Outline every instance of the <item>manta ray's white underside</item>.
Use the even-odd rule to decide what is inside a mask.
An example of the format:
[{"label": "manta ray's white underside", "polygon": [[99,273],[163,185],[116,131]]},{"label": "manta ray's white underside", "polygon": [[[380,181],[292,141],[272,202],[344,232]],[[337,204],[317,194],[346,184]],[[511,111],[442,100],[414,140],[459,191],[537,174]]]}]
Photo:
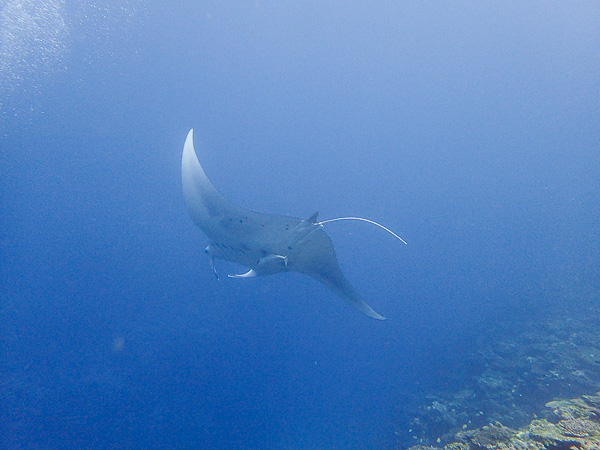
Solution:
[{"label": "manta ray's white underside", "polygon": [[332,241],[316,219],[317,213],[305,220],[289,216],[265,214],[248,210],[235,205],[223,197],[210,182],[197,158],[193,143],[193,130],[190,130],[185,141],[182,159],[182,183],[184,199],[190,215],[195,223],[206,235],[211,242],[206,249],[214,271],[214,259],[218,258],[243,265],[251,269],[246,274],[233,276],[238,277],[260,276],[290,271],[301,272],[314,278],[327,286],[349,304],[369,317],[380,320],[386,319],[373,310],[361,297],[345,277],[338,265]]}]

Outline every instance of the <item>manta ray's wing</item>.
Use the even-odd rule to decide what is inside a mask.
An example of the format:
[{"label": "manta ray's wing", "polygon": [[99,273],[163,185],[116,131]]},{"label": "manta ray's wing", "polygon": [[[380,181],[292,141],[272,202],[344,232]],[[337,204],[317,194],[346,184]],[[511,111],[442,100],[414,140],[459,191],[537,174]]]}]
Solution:
[{"label": "manta ray's wing", "polygon": [[353,307],[370,317],[381,320],[386,319],[374,311],[360,296],[346,279],[338,265],[332,241],[325,232],[320,224],[316,223],[316,214],[305,220],[287,216],[264,214],[248,210],[235,205],[223,197],[210,182],[197,158],[193,144],[193,130],[190,130],[186,139],[182,159],[182,183],[184,199],[189,213],[193,220],[212,242],[207,249],[211,258],[216,257],[247,266],[252,270],[243,276],[264,275],[288,271],[296,271],[309,275],[327,286]]},{"label": "manta ray's wing", "polygon": [[347,303],[364,314],[375,319],[382,320],[386,320],[383,316],[374,311],[362,298],[346,278],[340,268],[338,264],[333,244],[329,236],[326,234],[321,225],[314,225],[318,227],[305,238],[298,247],[298,253],[293,259],[293,269],[310,276],[327,286]]},{"label": "manta ray's wing", "polygon": [[293,228],[302,220],[291,217],[258,213],[235,205],[221,195],[212,184],[206,175],[196,155],[193,143],[193,130],[190,130],[185,142],[182,158],[182,186],[184,199],[189,213],[192,219],[211,241],[210,256],[234,262],[256,270],[259,275],[265,273],[258,270],[258,262],[268,255],[281,255],[280,236]]},{"label": "manta ray's wing", "polygon": [[[212,184],[206,175],[196,155],[193,143],[193,130],[190,130],[185,141],[182,159],[182,185],[184,199],[189,213],[193,221],[212,239],[218,239],[220,235],[226,238],[230,235],[239,234],[241,230],[233,224],[234,220],[238,224],[250,220],[256,221],[258,214],[235,205],[223,197]],[[229,228],[227,222],[233,222]]]}]

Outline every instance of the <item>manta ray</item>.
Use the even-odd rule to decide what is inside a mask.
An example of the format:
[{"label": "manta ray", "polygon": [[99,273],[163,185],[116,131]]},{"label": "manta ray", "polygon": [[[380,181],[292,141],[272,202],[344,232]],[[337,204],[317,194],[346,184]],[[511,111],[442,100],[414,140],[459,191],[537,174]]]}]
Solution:
[{"label": "manta ray", "polygon": [[207,177],[197,157],[194,147],[192,128],[185,141],[182,158],[182,185],[184,200],[191,218],[211,241],[205,250],[214,273],[219,278],[213,260],[220,259],[246,266],[250,271],[242,274],[229,275],[230,278],[245,278],[294,271],[305,274],[319,281],[360,312],[376,320],[386,320],[383,316],[374,311],[362,298],[346,278],[339,267],[332,241],[323,228],[324,223],[340,220],[360,220],[377,225],[405,243],[398,235],[374,221],[356,217],[346,217],[317,222],[317,212],[304,220],[289,216],[260,213],[237,206],[221,195]]}]

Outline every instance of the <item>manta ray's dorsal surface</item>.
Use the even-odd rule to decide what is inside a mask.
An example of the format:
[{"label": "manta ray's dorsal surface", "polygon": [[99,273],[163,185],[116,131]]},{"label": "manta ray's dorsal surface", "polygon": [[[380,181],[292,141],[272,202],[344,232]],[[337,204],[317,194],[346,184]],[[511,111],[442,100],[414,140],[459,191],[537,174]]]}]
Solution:
[{"label": "manta ray's dorsal surface", "polygon": [[206,250],[214,271],[214,259],[218,258],[240,264],[251,269],[246,274],[232,276],[236,278],[266,275],[289,271],[297,271],[313,277],[328,287],[353,307],[370,317],[380,320],[386,319],[373,310],[361,297],[345,277],[338,264],[332,242],[317,219],[316,213],[304,220],[288,216],[265,214],[248,210],[235,205],[223,197],[210,182],[197,158],[193,143],[193,130],[189,131],[185,142],[182,159],[182,183],[184,199],[189,213],[196,224],[211,241]]}]

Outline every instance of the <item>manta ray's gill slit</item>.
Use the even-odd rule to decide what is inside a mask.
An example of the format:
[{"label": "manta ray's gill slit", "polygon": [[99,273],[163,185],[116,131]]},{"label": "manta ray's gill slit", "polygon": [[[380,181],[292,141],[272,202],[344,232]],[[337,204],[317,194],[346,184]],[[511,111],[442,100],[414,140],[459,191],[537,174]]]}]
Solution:
[{"label": "manta ray's gill slit", "polygon": [[230,258],[235,258],[241,254],[246,255],[247,251],[237,246],[227,245],[222,243],[216,242],[212,243],[213,248],[217,250],[217,255],[221,257]]},{"label": "manta ray's gill slit", "polygon": [[232,251],[235,255],[235,253],[239,253],[246,254],[246,251],[240,247],[219,243],[215,243],[215,245],[221,249],[221,251],[226,251],[231,253]]}]

